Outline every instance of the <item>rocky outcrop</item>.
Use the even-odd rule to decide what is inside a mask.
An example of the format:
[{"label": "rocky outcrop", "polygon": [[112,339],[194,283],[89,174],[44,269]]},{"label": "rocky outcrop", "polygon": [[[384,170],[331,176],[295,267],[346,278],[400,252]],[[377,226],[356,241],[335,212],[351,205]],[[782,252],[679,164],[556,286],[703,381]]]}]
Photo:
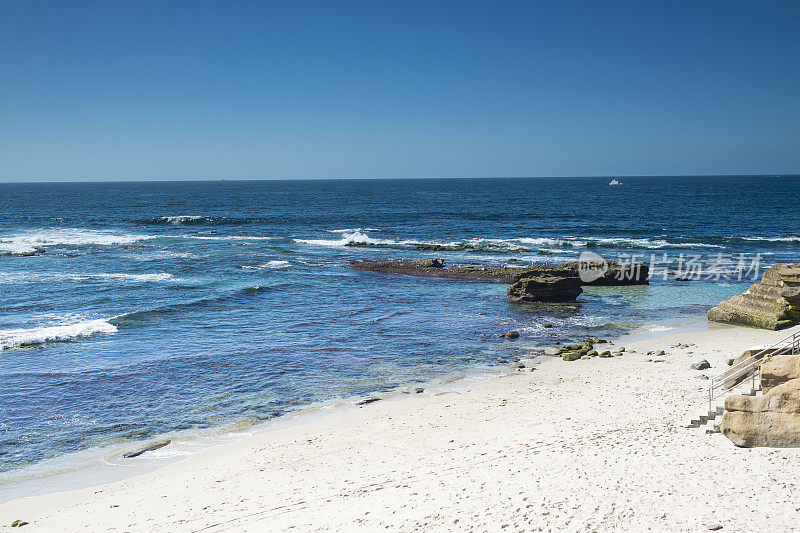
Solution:
[{"label": "rocky outcrop", "polygon": [[576,277],[538,276],[522,278],[510,286],[507,293],[509,301],[522,303],[541,302],[553,303],[574,302],[583,291],[580,280]]},{"label": "rocky outcrop", "polygon": [[760,446],[779,447],[800,447],[800,379],[791,379],[772,388],[762,396],[750,396],[736,395],[727,397],[725,401],[725,412],[721,426],[721,432],[736,445],[742,447],[756,447]]},{"label": "rocky outcrop", "polygon": [[708,320],[718,322],[775,330],[791,326],[800,322],[800,263],[788,265],[778,263],[765,272],[760,283],[753,284],[747,291],[721,303],[708,311]]},{"label": "rocky outcrop", "polygon": [[761,390],[766,394],[772,389],[783,383],[800,378],[800,356],[796,355],[775,355],[773,356],[766,356],[762,362],[759,369]]},{"label": "rocky outcrop", "polygon": [[[601,264],[595,264],[596,268],[602,269],[597,278],[590,281],[587,279],[582,280],[582,285],[616,286],[635,285],[649,284],[649,266],[641,262],[619,263],[615,261],[608,261]],[[571,277],[580,277],[580,269],[586,267],[586,263],[582,264],[577,261],[560,264],[559,268],[565,270]]]},{"label": "rocky outcrop", "polygon": [[638,262],[621,264],[613,261],[605,263],[606,269],[598,278],[590,281],[579,280],[579,262],[574,262],[557,265],[532,265],[525,267],[488,267],[477,265],[459,265],[444,267],[442,259],[412,260],[403,260],[378,259],[370,260],[351,261],[346,266],[357,270],[436,277],[507,283],[512,284],[524,278],[547,276],[578,279],[580,285],[640,285],[649,283],[647,265]]}]

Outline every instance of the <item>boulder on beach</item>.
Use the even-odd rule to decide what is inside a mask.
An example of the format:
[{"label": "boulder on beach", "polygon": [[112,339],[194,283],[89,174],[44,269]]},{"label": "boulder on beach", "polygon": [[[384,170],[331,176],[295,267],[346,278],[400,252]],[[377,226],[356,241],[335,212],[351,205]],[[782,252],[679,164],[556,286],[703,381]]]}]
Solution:
[{"label": "boulder on beach", "polygon": [[763,274],[761,282],[754,284],[745,292],[722,302],[708,311],[707,316],[710,321],[774,330],[785,328],[800,323],[800,263],[787,265],[779,263],[774,265]]},{"label": "boulder on beach", "polygon": [[762,396],[733,395],[725,399],[725,412],[721,426],[721,432],[738,447],[800,447],[800,379],[792,379],[772,388]]},{"label": "boulder on beach", "polygon": [[759,379],[762,390],[765,394],[780,384],[796,379],[800,379],[800,356],[794,355],[767,355],[763,360],[759,368]]},{"label": "boulder on beach", "polygon": [[508,289],[507,293],[509,301],[526,303],[539,302],[551,303],[574,302],[583,291],[579,278],[550,276],[536,276],[523,278],[511,285]]}]

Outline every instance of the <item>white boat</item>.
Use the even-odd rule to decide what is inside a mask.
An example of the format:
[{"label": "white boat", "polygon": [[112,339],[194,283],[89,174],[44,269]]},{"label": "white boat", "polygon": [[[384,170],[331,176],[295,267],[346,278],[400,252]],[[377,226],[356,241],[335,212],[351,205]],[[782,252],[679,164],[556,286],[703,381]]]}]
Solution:
[{"label": "white boat", "polygon": [[616,179],[612,179],[612,181],[608,184],[611,185],[623,185],[623,182],[619,181]]}]

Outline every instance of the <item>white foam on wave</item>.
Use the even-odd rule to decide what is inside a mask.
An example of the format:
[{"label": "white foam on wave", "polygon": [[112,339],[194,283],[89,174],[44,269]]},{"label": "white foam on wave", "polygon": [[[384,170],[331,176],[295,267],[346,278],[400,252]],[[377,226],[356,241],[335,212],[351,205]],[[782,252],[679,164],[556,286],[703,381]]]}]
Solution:
[{"label": "white foam on wave", "polygon": [[743,240],[754,241],[780,242],[796,242],[800,243],[800,236],[791,236],[771,237],[750,236],[746,237],[742,237]]},{"label": "white foam on wave", "polygon": [[117,281],[133,283],[158,282],[170,281],[173,282],[184,281],[166,272],[140,274],[122,273],[41,273],[19,272],[0,272],[0,283],[54,282],[62,282],[67,281],[78,282],[93,281],[97,280],[104,281]]},{"label": "white foam on wave", "polygon": [[73,228],[56,228],[54,229],[31,230],[15,235],[0,236],[0,253],[17,254],[31,253],[38,249],[53,246],[63,245],[82,246],[92,245],[109,246],[134,243],[140,241],[155,238],[155,236],[122,233],[106,230],[97,230]]},{"label": "white foam on wave", "polygon": [[277,238],[272,236],[252,236],[230,235],[211,236],[209,235],[183,235],[179,237],[187,239],[191,239],[215,241],[246,241],[269,240]]},{"label": "white foam on wave", "polygon": [[344,246],[350,244],[360,243],[369,244],[402,244],[402,242],[378,239],[370,237],[360,229],[350,231],[341,231],[342,237],[336,240],[326,239],[294,239],[294,242],[312,245],[325,246]]},{"label": "white foam on wave", "polygon": [[177,215],[175,216],[162,216],[157,219],[171,224],[179,225],[188,222],[206,219],[210,218],[198,215]]},{"label": "white foam on wave", "polygon": [[146,282],[180,281],[181,280],[168,273],[161,272],[159,273],[135,274],[123,273],[112,273],[84,274],[75,275],[71,278],[77,281],[96,279],[105,280],[114,280],[137,283]]},{"label": "white foam on wave", "polygon": [[254,266],[250,265],[242,265],[241,268],[246,269],[278,269],[285,268],[290,266],[290,262],[283,260],[272,260],[265,263],[258,265]]},{"label": "white foam on wave", "polygon": [[549,251],[555,248],[562,252],[561,248],[577,248],[594,247],[651,249],[674,248],[725,248],[720,245],[690,242],[684,243],[675,243],[662,239],[611,237],[588,237],[568,236],[556,238],[544,237],[496,238],[475,238],[457,241],[399,240],[380,239],[369,236],[366,232],[370,229],[358,229],[334,230],[329,231],[343,235],[340,239],[293,239],[299,243],[321,246],[344,246],[354,244],[397,246],[437,246],[445,248],[471,248],[501,251],[519,249],[542,250]]},{"label": "white foam on wave", "polygon": [[42,344],[48,342],[62,341],[99,334],[113,334],[119,329],[104,319],[96,319],[94,320],[86,320],[74,323],[41,327],[0,330],[0,350],[8,349],[22,346]]},{"label": "white foam on wave", "polygon": [[327,230],[331,233],[343,233],[362,232],[371,231],[378,232],[382,230],[375,228],[346,228],[348,229],[343,229]]}]

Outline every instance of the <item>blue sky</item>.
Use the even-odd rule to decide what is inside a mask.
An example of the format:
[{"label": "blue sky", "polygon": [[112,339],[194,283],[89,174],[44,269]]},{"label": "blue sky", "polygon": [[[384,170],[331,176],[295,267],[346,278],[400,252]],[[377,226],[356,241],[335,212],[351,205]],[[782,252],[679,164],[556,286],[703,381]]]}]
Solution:
[{"label": "blue sky", "polygon": [[639,175],[800,172],[800,2],[446,2],[442,1],[288,2],[116,2],[50,2],[0,1],[0,181],[159,179],[252,179],[341,177]]}]

